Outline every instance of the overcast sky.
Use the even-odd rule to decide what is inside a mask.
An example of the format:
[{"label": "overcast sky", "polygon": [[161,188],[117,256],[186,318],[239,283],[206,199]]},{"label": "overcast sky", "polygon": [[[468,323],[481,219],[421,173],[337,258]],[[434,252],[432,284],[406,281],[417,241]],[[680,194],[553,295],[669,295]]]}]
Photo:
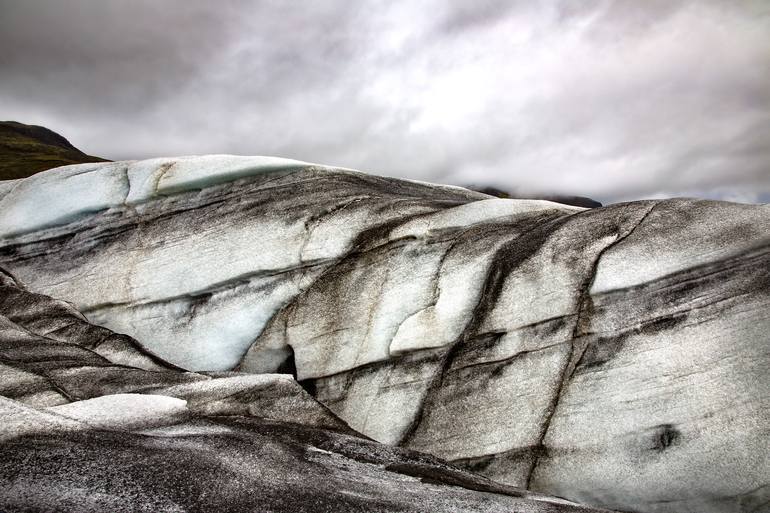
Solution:
[{"label": "overcast sky", "polygon": [[770,2],[645,0],[611,1],[448,1],[324,1],[0,0],[0,118],[48,126],[88,153],[116,160],[185,154],[220,153],[277,155],[402,177],[458,184],[490,184],[517,190],[538,190],[588,195],[604,201],[648,197],[691,195],[750,201],[770,201]]}]

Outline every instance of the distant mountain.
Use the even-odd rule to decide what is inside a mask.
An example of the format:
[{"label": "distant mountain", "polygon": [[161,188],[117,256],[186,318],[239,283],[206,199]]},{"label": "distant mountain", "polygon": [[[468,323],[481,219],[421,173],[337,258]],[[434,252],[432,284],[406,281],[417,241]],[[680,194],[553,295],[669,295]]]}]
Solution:
[{"label": "distant mountain", "polygon": [[88,155],[75,148],[67,139],[51,130],[41,126],[29,125],[13,121],[1,121],[0,126],[0,180],[6,180],[23,178],[48,169],[66,165],[91,162],[104,162],[108,160],[102,158]]},{"label": "distant mountain", "polygon": [[541,199],[563,204],[588,208],[595,208],[603,206],[602,203],[587,197],[566,195],[526,195],[502,190],[495,187],[487,186],[468,186],[469,189],[500,198],[527,199]]}]

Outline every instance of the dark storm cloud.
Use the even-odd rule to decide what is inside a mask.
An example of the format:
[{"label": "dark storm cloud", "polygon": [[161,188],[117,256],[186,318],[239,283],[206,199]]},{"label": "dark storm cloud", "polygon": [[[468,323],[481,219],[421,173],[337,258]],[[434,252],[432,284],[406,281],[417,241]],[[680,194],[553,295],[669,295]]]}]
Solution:
[{"label": "dark storm cloud", "polygon": [[419,179],[587,194],[606,199],[685,194],[757,201],[770,193],[770,18],[766,2],[576,1],[383,2],[185,1],[0,1],[0,107],[1,117],[50,126],[88,152],[116,159],[208,152],[279,155]]},{"label": "dark storm cloud", "polygon": [[26,1],[2,2],[0,21],[0,41],[6,50],[0,56],[6,100],[35,103],[42,109],[71,113],[81,111],[89,117],[102,109],[116,108],[115,114],[123,114],[135,109],[142,109],[171,93],[178,84],[194,79],[227,42],[226,32],[228,20],[203,6],[190,3],[182,9],[161,9],[158,2],[102,2],[94,1],[48,2]]}]

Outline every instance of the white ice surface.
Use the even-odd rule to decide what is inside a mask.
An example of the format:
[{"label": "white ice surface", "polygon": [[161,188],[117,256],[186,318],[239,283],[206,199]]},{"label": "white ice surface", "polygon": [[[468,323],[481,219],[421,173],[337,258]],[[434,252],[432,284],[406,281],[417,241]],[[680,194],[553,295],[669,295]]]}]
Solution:
[{"label": "white ice surface", "polygon": [[[401,324],[390,345],[390,353],[396,354],[414,350],[438,347],[448,345],[458,338],[469,321],[478,302],[489,267],[496,252],[502,244],[509,242],[507,238],[500,237],[493,244],[477,249],[475,258],[459,257],[450,249],[439,273],[437,292],[438,296],[434,304],[414,314]],[[532,200],[490,199],[470,203],[442,211],[432,215],[415,219],[395,229],[390,235],[393,239],[405,237],[424,237],[434,230],[469,226],[499,221],[503,218],[544,210],[559,210],[566,214],[586,210],[578,207],[570,207],[547,201]]]},{"label": "white ice surface", "polygon": [[121,203],[128,193],[128,184],[126,178],[127,163],[118,162],[103,164],[80,164],[53,169],[18,181],[14,189],[0,199],[0,238],[69,222],[85,213],[104,210]]},{"label": "white ice surface", "polygon": [[459,337],[468,323],[479,300],[492,259],[499,246],[507,242],[506,238],[500,238],[493,244],[479,249],[476,258],[467,258],[467,256],[458,256],[450,249],[438,271],[437,296],[435,303],[415,313],[402,322],[390,343],[390,354],[396,354],[421,349],[433,348],[449,345]]},{"label": "white ice surface", "polygon": [[42,408],[37,408],[0,396],[0,441],[7,440],[21,436],[33,434],[50,434],[55,432],[89,430],[90,426],[81,422],[54,413]]},{"label": "white ice surface", "polygon": [[[402,322],[417,311],[428,306],[432,300],[434,277],[443,253],[442,248],[405,247],[372,265],[359,267],[340,276],[340,282],[329,285],[348,295],[342,304],[347,305],[347,310],[340,310],[340,299],[326,290],[317,291],[302,300],[303,304],[295,308],[301,321],[288,327],[287,340],[294,350],[299,379],[329,375],[369,363],[388,359],[390,342]],[[352,319],[353,326],[344,326],[347,318]],[[314,317],[309,315],[311,310],[317,312]]]},{"label": "white ice surface", "polygon": [[126,394],[113,394],[48,408],[46,410],[70,419],[76,420],[97,428],[112,430],[131,430],[162,426],[176,423],[183,419],[188,412],[185,400],[161,395]]},{"label": "white ice surface", "polygon": [[212,222],[176,236],[168,236],[161,247],[138,248],[131,270],[131,292],[129,296],[132,301],[143,301],[208,290],[213,285],[226,282],[238,277],[269,271],[277,271],[300,264],[299,250],[304,240],[305,230],[302,222],[289,223],[276,219],[265,219],[256,222],[239,225]]},{"label": "white ice surface", "polygon": [[[365,208],[356,208],[357,201],[352,201],[351,203],[330,214],[323,216],[315,225],[309,226],[305,242],[301,248],[300,258],[303,262],[308,261],[338,258],[343,255],[349,250],[354,239],[365,229],[375,223],[371,211]],[[377,221],[382,222],[379,218]]]},{"label": "white ice surface", "polygon": [[168,195],[189,190],[199,189],[249,176],[277,171],[298,169],[316,165],[295,160],[268,156],[215,155],[209,155],[148,159],[131,163],[128,172],[130,183],[130,191],[125,201],[129,204],[137,204],[158,196]]},{"label": "white ice surface", "polygon": [[[630,511],[643,504],[662,503],[672,497],[678,497],[676,508],[661,510],[713,513],[745,511],[726,502],[713,501],[714,497],[737,497],[765,485],[770,474],[770,440],[767,429],[770,409],[770,376],[767,371],[770,355],[761,349],[761,341],[768,340],[767,299],[749,295],[734,303],[733,311],[724,311],[704,322],[690,323],[666,330],[665,335],[631,332],[619,352],[598,368],[575,374],[565,387],[543,443],[552,450],[548,458],[544,458],[531,479],[535,487],[582,501],[597,500],[618,511]],[[680,435],[670,451],[649,451],[656,441],[656,428],[672,424]]]},{"label": "white ice surface", "polygon": [[207,155],[119,162],[78,164],[51,169],[0,187],[0,237],[7,237],[69,222],[86,213],[103,210],[120,205],[140,203],[158,195],[167,195],[234,180],[244,177],[273,171],[298,169],[313,165],[295,160],[263,156]]},{"label": "white ice surface", "polygon": [[256,387],[272,387],[287,391],[292,389],[299,393],[305,393],[294,378],[288,374],[239,374],[232,376],[215,378],[170,386],[162,389],[161,394],[187,400],[203,397],[214,400],[223,399],[230,395]]},{"label": "white ice surface", "polygon": [[177,158],[156,158],[132,162],[129,166],[127,172],[130,187],[124,202],[129,205],[135,205],[149,200],[157,195],[158,181],[165,171],[177,162]]},{"label": "white ice surface", "polygon": [[557,389],[562,369],[569,355],[569,345],[563,344],[516,358],[491,376],[483,378],[484,386],[479,385],[473,372],[465,372],[465,379],[454,378],[456,385],[439,391],[438,406],[424,412],[421,421],[408,444],[408,448],[430,453],[450,460],[459,458],[478,457],[536,445],[551,398]]},{"label": "white ice surface", "polygon": [[174,164],[164,171],[158,180],[157,189],[158,194],[170,194],[186,190],[197,189],[220,183],[231,181],[248,176],[275,171],[297,169],[314,165],[308,163],[290,159],[266,156],[205,155],[203,156],[176,158]]},{"label": "white ice surface", "polygon": [[19,179],[17,180],[8,180],[0,181],[0,201],[5,196],[11,192],[15,187],[24,180]]},{"label": "white ice surface", "polygon": [[[280,307],[311,283],[313,278],[322,268],[316,268],[290,274],[253,278],[233,288],[227,288],[213,294],[203,303],[196,305],[193,299],[187,297],[143,305],[111,307],[91,312],[87,315],[91,321],[121,333],[129,333],[162,358],[189,370],[226,370],[234,367],[251,344],[262,331],[264,326]],[[159,326],[158,318],[164,320]]]},{"label": "white ice surface", "polygon": [[577,313],[579,306],[578,302],[579,290],[587,272],[591,270],[591,259],[604,248],[616,240],[615,235],[591,240],[581,251],[581,265],[570,259],[568,251],[560,242],[558,235],[554,235],[535,253],[513,270],[506,276],[502,290],[492,310],[481,327],[482,332],[492,331],[507,332],[553,318]]},{"label": "white ice surface", "polygon": [[[652,281],[672,273],[723,259],[758,246],[770,242],[770,205],[751,205],[722,202],[702,202],[668,204],[664,202],[628,237],[602,254],[590,293],[595,294],[630,287]],[[701,208],[692,208],[693,203]],[[742,237],[733,237],[738,232]]]},{"label": "white ice surface", "polygon": [[586,209],[578,207],[574,207],[543,200],[517,200],[497,198],[475,201],[441,211],[431,215],[414,219],[394,229],[390,234],[391,240],[407,237],[422,237],[436,230],[468,226],[498,221],[502,218],[544,210],[559,210],[565,213],[578,212]]},{"label": "white ice surface", "polygon": [[391,365],[375,366],[366,373],[344,374],[333,376],[322,381],[317,390],[317,399],[328,406],[353,429],[380,442],[388,444],[397,444],[410,427],[420,409],[430,383],[434,378],[442,362],[440,358],[422,360],[418,359],[410,360],[408,356],[406,360]]}]

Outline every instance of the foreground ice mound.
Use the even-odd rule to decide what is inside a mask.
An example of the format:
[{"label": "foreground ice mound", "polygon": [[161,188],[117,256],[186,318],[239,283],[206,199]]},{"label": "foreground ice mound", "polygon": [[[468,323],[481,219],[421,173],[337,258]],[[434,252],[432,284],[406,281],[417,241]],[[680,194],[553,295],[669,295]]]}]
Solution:
[{"label": "foreground ice mound", "polygon": [[[423,512],[488,512],[559,513],[600,512],[496,483],[447,464],[433,456],[383,445],[361,436],[306,393],[290,375],[199,374],[184,372],[155,358],[152,370],[113,362],[142,351],[130,337],[123,337],[122,350],[105,357],[91,350],[115,334],[88,324],[70,305],[27,291],[4,271],[0,275],[0,497],[0,510],[37,512],[236,511],[314,512],[322,511]],[[72,330],[63,329],[62,320],[67,316],[78,325]]]},{"label": "foreground ice mound", "polygon": [[[0,262],[33,291],[71,300],[91,321],[136,338],[146,352],[193,371],[294,372],[314,397],[357,431],[379,441],[432,453],[500,481],[596,505],[630,511],[714,513],[755,511],[768,501],[770,394],[768,334],[770,322],[770,207],[685,199],[634,202],[587,210],[544,201],[496,199],[463,189],[393,179],[302,163],[218,156],[77,166],[50,171],[33,178],[0,186]],[[193,404],[197,383],[184,382],[177,397]]]}]

